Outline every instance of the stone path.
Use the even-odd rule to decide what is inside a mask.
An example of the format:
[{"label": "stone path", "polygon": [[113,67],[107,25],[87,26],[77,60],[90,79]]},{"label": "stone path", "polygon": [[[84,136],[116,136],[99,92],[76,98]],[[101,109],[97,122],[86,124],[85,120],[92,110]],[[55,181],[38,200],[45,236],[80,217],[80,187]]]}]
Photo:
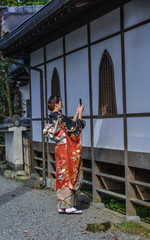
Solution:
[{"label": "stone path", "polygon": [[13,180],[4,179],[1,175],[0,178],[0,240],[61,240],[65,239],[70,240],[81,240],[79,239],[92,240],[98,239],[105,240],[143,240],[138,236],[132,236],[124,233],[118,232],[114,232],[110,229],[105,233],[92,233],[86,231],[86,223],[93,223],[107,221],[111,220],[113,222],[118,223],[122,221],[122,215],[105,208],[97,208],[93,207],[85,208],[82,215],[75,216],[73,215],[59,215],[57,212],[57,208],[56,193],[49,190],[36,190],[25,187],[23,183],[20,183]]}]

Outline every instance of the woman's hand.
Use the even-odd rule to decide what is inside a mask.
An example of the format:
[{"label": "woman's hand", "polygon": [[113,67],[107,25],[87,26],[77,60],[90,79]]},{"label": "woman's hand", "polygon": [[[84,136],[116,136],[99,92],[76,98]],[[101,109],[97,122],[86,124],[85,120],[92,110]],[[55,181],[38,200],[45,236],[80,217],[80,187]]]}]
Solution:
[{"label": "woman's hand", "polygon": [[73,121],[76,121],[78,117],[79,113],[79,107],[78,105],[76,112],[75,117],[74,115]]},{"label": "woman's hand", "polygon": [[79,117],[78,117],[81,121],[82,119],[82,113],[84,109],[84,104],[80,105],[79,106]]},{"label": "woman's hand", "polygon": [[80,105],[79,103],[78,109],[79,113],[82,113],[84,109],[84,104]]}]

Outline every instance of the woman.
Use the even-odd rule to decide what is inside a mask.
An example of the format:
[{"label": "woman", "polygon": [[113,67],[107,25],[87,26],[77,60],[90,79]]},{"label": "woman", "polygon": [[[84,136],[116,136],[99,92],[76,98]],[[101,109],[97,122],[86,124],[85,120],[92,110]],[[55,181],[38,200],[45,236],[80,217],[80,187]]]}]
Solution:
[{"label": "woman", "polygon": [[75,214],[80,214],[83,212],[80,210],[78,210],[73,207],[74,203],[74,196],[75,190],[78,190],[82,183],[82,173],[81,150],[81,134],[82,130],[85,126],[85,122],[82,119],[82,113],[84,109],[84,105],[79,105],[74,116],[73,120],[67,117],[62,114],[62,107],[63,107],[61,98],[56,95],[50,97],[48,101],[48,108],[51,112],[49,115],[49,123],[44,129],[43,133],[50,137],[50,138],[56,142],[55,152],[56,166],[56,186],[58,202],[58,213]]}]

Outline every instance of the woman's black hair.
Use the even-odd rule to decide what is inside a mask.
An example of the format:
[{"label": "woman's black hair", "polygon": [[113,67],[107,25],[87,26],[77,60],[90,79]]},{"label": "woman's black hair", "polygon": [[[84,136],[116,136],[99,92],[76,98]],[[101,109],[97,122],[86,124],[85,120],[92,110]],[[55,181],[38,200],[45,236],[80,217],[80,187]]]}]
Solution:
[{"label": "woman's black hair", "polygon": [[48,105],[47,105],[49,110],[52,111],[54,110],[55,104],[58,104],[61,98],[57,95],[53,95],[49,97],[48,101]]}]

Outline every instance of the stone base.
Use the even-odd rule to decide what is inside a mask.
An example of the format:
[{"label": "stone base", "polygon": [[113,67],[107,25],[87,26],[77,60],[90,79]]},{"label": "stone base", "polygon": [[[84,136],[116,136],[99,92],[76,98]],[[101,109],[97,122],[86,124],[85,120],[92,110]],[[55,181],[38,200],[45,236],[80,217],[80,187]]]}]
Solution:
[{"label": "stone base", "polygon": [[11,167],[16,171],[19,171],[24,169],[24,168],[23,164],[14,164],[8,161],[6,161],[6,164]]},{"label": "stone base", "polygon": [[101,207],[105,207],[104,203],[96,203],[92,202],[91,205],[91,206],[98,207],[96,208]]},{"label": "stone base", "polygon": [[41,187],[41,186],[43,182],[43,180],[39,180],[29,179],[30,180],[25,180],[24,183],[26,187],[33,188],[37,188]]},{"label": "stone base", "polygon": [[140,217],[138,216],[129,216],[125,215],[124,217],[123,215],[123,220],[128,221],[140,221]]},{"label": "stone base", "polygon": [[50,190],[56,191],[56,179],[48,178],[46,178],[46,187],[52,189]]},{"label": "stone base", "polygon": [[90,205],[90,204],[92,200],[89,196],[82,192],[82,191],[79,190],[75,192],[75,198],[76,204],[85,204]]}]

